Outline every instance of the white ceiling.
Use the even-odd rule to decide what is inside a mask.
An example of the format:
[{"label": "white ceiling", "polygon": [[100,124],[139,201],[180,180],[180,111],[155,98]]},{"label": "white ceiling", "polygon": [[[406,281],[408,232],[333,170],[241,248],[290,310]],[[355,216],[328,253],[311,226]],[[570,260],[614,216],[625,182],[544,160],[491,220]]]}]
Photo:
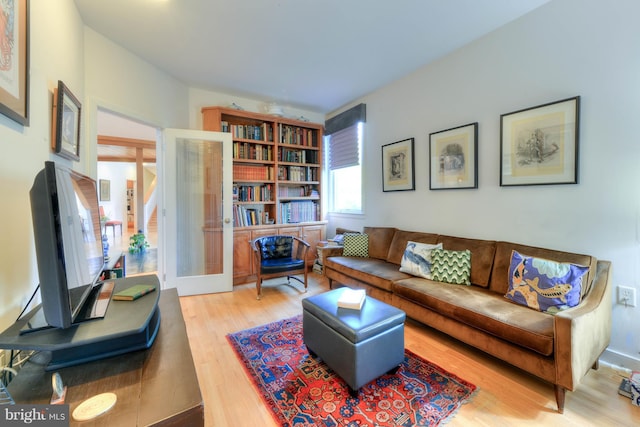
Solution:
[{"label": "white ceiling", "polygon": [[173,0],[74,0],[85,24],[191,87],[233,94],[267,102],[325,113],[332,111],[453,51],[544,4],[550,0]]}]

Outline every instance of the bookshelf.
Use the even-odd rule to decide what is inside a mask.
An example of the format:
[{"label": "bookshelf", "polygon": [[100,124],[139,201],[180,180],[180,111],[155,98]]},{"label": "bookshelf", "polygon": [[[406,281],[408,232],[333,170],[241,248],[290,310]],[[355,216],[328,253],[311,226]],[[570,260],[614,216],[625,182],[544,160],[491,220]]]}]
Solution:
[{"label": "bookshelf", "polygon": [[251,239],[267,234],[287,234],[301,237],[311,244],[309,265],[313,264],[316,252],[315,243],[324,239],[325,223],[322,219],[321,198],[322,150],[323,125],[270,115],[216,106],[202,108],[203,130],[232,133],[233,143],[234,278],[234,283],[242,283],[253,278],[256,272],[248,243]]}]

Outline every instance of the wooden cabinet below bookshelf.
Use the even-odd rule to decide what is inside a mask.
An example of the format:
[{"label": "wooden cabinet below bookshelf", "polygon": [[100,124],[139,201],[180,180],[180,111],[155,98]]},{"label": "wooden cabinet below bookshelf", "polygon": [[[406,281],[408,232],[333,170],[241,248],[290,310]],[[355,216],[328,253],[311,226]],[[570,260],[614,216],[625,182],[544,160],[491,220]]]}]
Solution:
[{"label": "wooden cabinet below bookshelf", "polygon": [[307,253],[307,267],[311,269],[317,255],[317,243],[325,239],[326,222],[323,222],[300,224],[268,225],[240,228],[234,229],[234,265],[233,280],[235,285],[251,282],[256,280],[256,269],[255,260],[249,242],[256,238],[269,235],[290,235],[302,238],[311,245]]}]

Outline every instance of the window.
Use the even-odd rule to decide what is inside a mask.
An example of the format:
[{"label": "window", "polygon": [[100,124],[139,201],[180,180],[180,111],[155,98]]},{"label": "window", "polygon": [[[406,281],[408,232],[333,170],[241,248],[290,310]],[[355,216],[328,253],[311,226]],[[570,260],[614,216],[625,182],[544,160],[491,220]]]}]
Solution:
[{"label": "window", "polygon": [[327,162],[325,166],[327,181],[326,189],[329,212],[359,214],[363,214],[362,199],[362,160],[363,122],[358,122],[351,126],[325,137],[325,145]]}]

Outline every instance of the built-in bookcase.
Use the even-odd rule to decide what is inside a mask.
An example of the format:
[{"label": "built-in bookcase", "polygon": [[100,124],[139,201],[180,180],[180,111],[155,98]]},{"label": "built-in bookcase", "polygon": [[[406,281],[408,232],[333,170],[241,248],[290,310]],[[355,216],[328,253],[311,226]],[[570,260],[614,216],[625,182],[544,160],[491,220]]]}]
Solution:
[{"label": "built-in bookcase", "polygon": [[233,135],[233,148],[234,168],[233,172],[234,226],[241,227],[274,224],[295,224],[321,221],[321,177],[323,128],[321,124],[316,124],[269,115],[244,111],[221,107],[206,107],[202,109],[203,117],[203,126],[205,130],[228,132]]},{"label": "built-in bookcase", "polygon": [[234,248],[233,255],[234,284],[245,283],[256,279],[256,266],[249,243],[254,238],[272,234],[292,235],[302,238],[310,244],[307,261],[308,267],[312,266],[317,253],[316,244],[325,238],[325,223],[321,216],[321,176],[323,125],[221,107],[206,107],[202,109],[204,130],[228,132],[233,135]]}]

